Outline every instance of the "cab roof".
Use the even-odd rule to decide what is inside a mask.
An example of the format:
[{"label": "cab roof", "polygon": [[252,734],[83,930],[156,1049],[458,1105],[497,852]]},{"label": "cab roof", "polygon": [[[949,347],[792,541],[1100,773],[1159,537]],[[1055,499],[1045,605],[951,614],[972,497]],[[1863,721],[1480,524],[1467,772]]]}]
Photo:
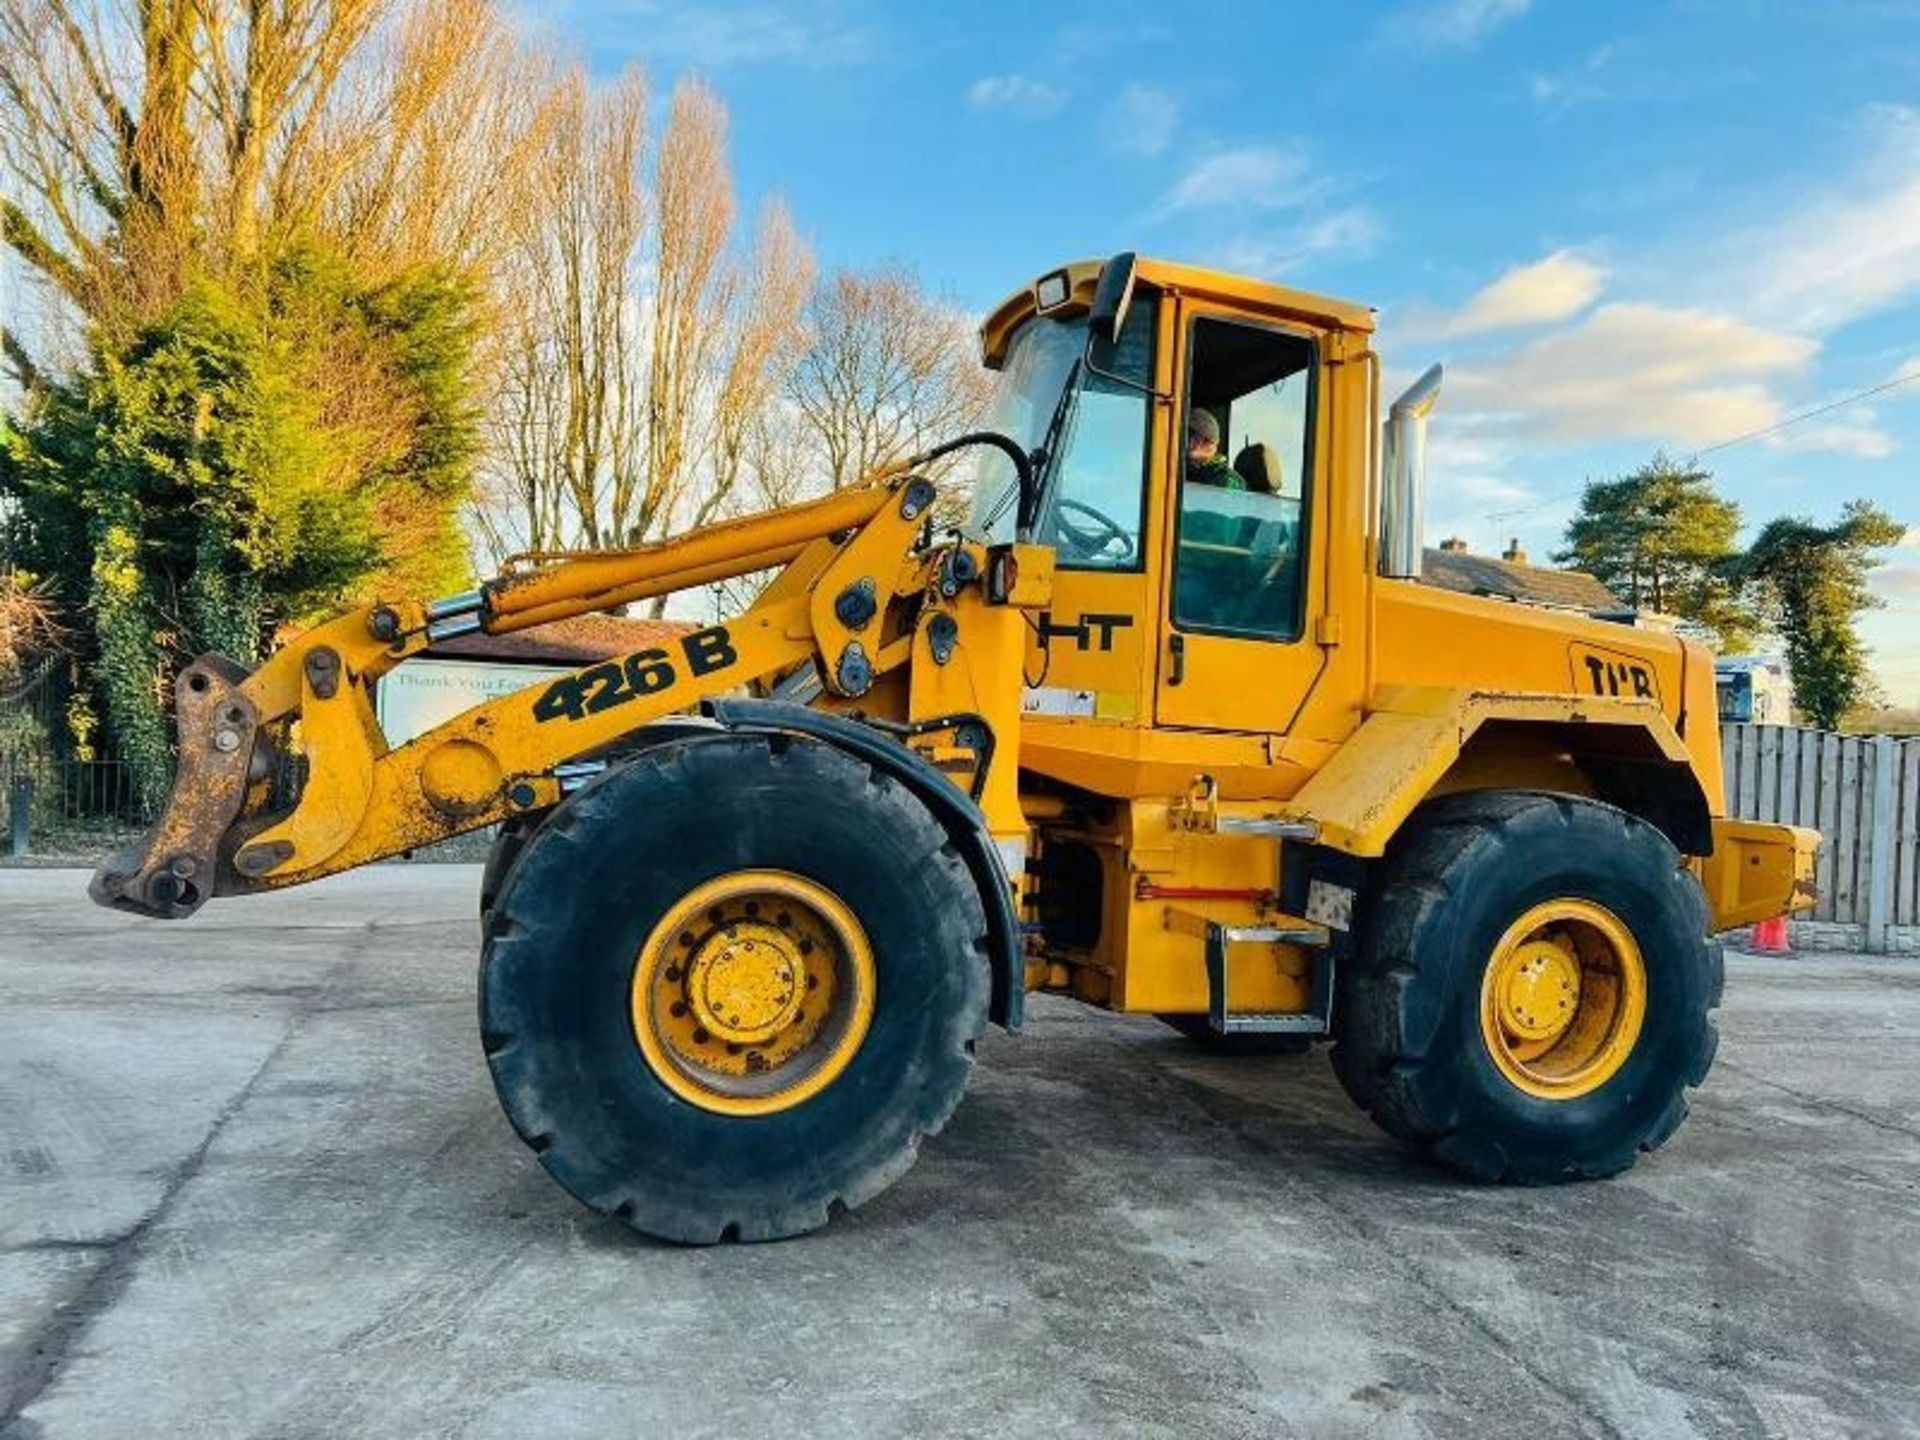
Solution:
[{"label": "cab roof", "polygon": [[[1375,314],[1370,307],[1221,271],[1140,256],[1136,261],[1136,280],[1156,288],[1205,297],[1261,313],[1289,316],[1332,329],[1369,333],[1375,329]],[[1069,283],[1069,299],[1048,309],[1050,315],[1082,314],[1089,305],[1104,259],[1075,261],[1039,276],[1000,303],[981,325],[982,357],[988,368],[998,369],[1015,328],[1039,310],[1037,287],[1042,279],[1064,272]]]}]

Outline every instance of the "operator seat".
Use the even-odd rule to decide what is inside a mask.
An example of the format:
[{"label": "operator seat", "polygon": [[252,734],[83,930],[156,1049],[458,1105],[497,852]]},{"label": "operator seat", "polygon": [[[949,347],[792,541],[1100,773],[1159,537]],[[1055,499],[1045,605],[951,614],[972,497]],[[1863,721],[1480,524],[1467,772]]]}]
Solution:
[{"label": "operator seat", "polygon": [[1283,480],[1280,458],[1276,446],[1263,442],[1253,442],[1243,447],[1233,462],[1233,469],[1243,478],[1250,492],[1276,495],[1281,492]]}]

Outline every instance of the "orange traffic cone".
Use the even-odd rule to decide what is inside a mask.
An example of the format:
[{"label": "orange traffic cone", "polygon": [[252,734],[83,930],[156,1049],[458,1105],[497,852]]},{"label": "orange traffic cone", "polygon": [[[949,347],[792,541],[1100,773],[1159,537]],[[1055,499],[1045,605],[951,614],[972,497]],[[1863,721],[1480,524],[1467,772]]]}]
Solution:
[{"label": "orange traffic cone", "polygon": [[1763,954],[1787,954],[1792,953],[1786,916],[1777,916],[1760,922],[1753,927],[1749,947],[1751,952]]}]

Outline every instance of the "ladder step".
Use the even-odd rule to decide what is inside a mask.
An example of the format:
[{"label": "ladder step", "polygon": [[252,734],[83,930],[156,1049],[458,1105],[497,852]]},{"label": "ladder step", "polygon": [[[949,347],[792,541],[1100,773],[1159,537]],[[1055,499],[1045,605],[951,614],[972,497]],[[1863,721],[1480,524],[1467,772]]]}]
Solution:
[{"label": "ladder step", "polygon": [[1325,1033],[1326,1024],[1318,1014],[1280,1012],[1272,1013],[1244,1012],[1225,1016],[1223,1026],[1215,1027],[1221,1034],[1277,1034],[1284,1033],[1316,1035]]},{"label": "ladder step", "polygon": [[[1330,1034],[1333,987],[1333,960],[1328,932],[1320,927],[1285,926],[1230,926],[1214,921],[1204,921],[1205,951],[1209,993],[1208,1026],[1218,1034],[1280,1033],[1314,1035]],[[1290,944],[1315,951],[1308,1009],[1302,1013],[1232,1012],[1228,992],[1228,946],[1242,944]]]},{"label": "ladder step", "polygon": [[1318,823],[1310,821],[1223,816],[1216,821],[1219,833],[1268,837],[1294,841],[1315,842],[1319,835]]},{"label": "ladder step", "polygon": [[1308,948],[1324,947],[1330,942],[1327,930],[1317,926],[1303,927],[1266,926],[1231,927],[1222,926],[1222,930],[1226,943],[1253,943],[1286,944]]}]

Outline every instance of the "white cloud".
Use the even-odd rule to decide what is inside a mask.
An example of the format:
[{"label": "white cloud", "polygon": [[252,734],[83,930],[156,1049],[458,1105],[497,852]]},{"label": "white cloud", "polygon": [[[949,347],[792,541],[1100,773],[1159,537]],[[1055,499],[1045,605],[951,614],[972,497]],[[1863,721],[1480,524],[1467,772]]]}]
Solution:
[{"label": "white cloud", "polygon": [[1438,48],[1466,49],[1476,46],[1499,28],[1526,15],[1532,0],[1427,0],[1405,6],[1383,22],[1378,33],[1382,41],[1400,48],[1422,51]]},{"label": "white cloud", "polygon": [[1494,505],[1523,505],[1536,499],[1534,490],[1525,484],[1503,475],[1472,473],[1458,474],[1447,472],[1446,485],[1461,498],[1484,502]]},{"label": "white cloud", "polygon": [[[650,54],[674,56],[700,66],[716,68],[753,63],[788,63],[813,66],[863,64],[880,50],[870,30],[835,16],[838,5],[825,5],[824,12],[798,19],[776,4],[756,3],[722,6],[703,0],[640,0],[630,12]],[[583,6],[578,25],[590,27],[596,12]]]},{"label": "white cloud", "polygon": [[1371,254],[1384,234],[1383,225],[1371,210],[1355,205],[1270,232],[1243,232],[1218,250],[1218,263],[1229,270],[1269,279],[1281,277],[1323,256],[1338,254],[1351,258]]},{"label": "white cloud", "polygon": [[1529,76],[1528,92],[1536,107],[1550,116],[1559,116],[1579,105],[1606,98],[1607,90],[1598,78],[1613,59],[1614,47],[1609,43],[1598,48],[1577,66],[1557,73],[1535,72]]},{"label": "white cloud", "polygon": [[[1435,481],[1430,491],[1429,542],[1434,543],[1448,533],[1485,545],[1492,542],[1493,534],[1519,516],[1540,510],[1544,502],[1533,484],[1512,474],[1513,465],[1530,463],[1522,448],[1494,433],[1484,417],[1464,414],[1447,407],[1428,435],[1427,460]],[[1415,377],[1389,375],[1384,388],[1388,396],[1397,395]]]},{"label": "white cloud", "polygon": [[1841,454],[1863,459],[1883,459],[1895,453],[1896,445],[1893,435],[1872,423],[1872,411],[1857,411],[1853,418],[1824,424],[1797,426],[1766,438],[1764,443],[1770,448],[1785,452],[1821,452]]},{"label": "white cloud", "polygon": [[1816,340],[1756,327],[1725,314],[1640,303],[1614,303],[1600,307],[1579,323],[1501,354],[1461,366],[1450,379],[1452,392],[1467,410],[1505,418],[1507,425],[1536,438],[1563,443],[1633,439],[1699,447],[1778,422],[1784,416],[1781,402],[1765,381],[1801,373],[1819,350]]},{"label": "white cloud", "polygon": [[1864,161],[1841,185],[1801,195],[1786,218],[1735,238],[1738,253],[1750,258],[1733,272],[1743,308],[1771,322],[1813,331],[1829,330],[1920,295],[1920,108],[1887,104],[1868,112]]},{"label": "white cloud", "polygon": [[1902,362],[1888,377],[1888,383],[1901,383],[1920,378],[1920,354]]},{"label": "white cloud", "polygon": [[1103,60],[1124,49],[1136,55],[1162,53],[1167,49],[1166,43],[1176,32],[1167,25],[1157,22],[1102,21],[1067,25],[1056,33],[1051,48],[1054,57],[1061,65],[1076,69]]},{"label": "white cloud", "polygon": [[1149,222],[1179,221],[1183,232],[1176,248],[1208,263],[1250,275],[1274,279],[1327,254],[1365,255],[1378,245],[1384,229],[1377,215],[1365,205],[1340,203],[1345,185],[1317,171],[1305,144],[1287,141],[1218,151],[1198,160],[1169,188],[1147,218]]},{"label": "white cloud", "polygon": [[1564,248],[1536,262],[1510,269],[1469,299],[1442,327],[1446,335],[1458,337],[1527,326],[1549,324],[1570,318],[1588,307],[1600,294],[1606,278],[1605,269]]},{"label": "white cloud", "polygon": [[1217,152],[1193,164],[1168,192],[1157,209],[1160,215],[1219,208],[1277,210],[1301,206],[1320,187],[1308,185],[1311,169],[1304,147],[1294,146],[1251,146]]},{"label": "white cloud", "polygon": [[1920,599],[1920,566],[1897,565],[1880,568],[1870,575],[1870,588],[1878,595],[1892,597]]},{"label": "white cloud", "polygon": [[967,90],[967,99],[977,109],[1000,110],[1027,118],[1040,118],[1057,113],[1066,103],[1069,92],[1061,88],[1019,73],[979,78]]},{"label": "white cloud", "polygon": [[[1451,397],[1463,411],[1515,438],[1552,444],[1629,441],[1702,448],[1776,426],[1811,403],[1787,404],[1821,350],[1821,336],[1848,322],[1920,299],[1920,108],[1882,107],[1869,115],[1870,146],[1849,175],[1804,186],[1796,203],[1764,226],[1728,229],[1724,252],[1698,249],[1666,267],[1693,302],[1685,307],[1635,301],[1595,305],[1608,278],[1597,264],[1565,250],[1500,276],[1451,315],[1413,307],[1395,317],[1397,330],[1448,338],[1491,334],[1532,324],[1557,328],[1456,366]],[[1759,443],[1776,452],[1882,460],[1898,450],[1897,434],[1865,407],[1851,405],[1764,436]],[[1920,355],[1912,355],[1880,383],[1920,374]]]},{"label": "white cloud", "polygon": [[1161,88],[1137,83],[1128,85],[1108,109],[1105,128],[1112,147],[1120,152],[1143,158],[1153,158],[1163,153],[1171,143],[1179,125],[1180,107],[1174,96]]}]

